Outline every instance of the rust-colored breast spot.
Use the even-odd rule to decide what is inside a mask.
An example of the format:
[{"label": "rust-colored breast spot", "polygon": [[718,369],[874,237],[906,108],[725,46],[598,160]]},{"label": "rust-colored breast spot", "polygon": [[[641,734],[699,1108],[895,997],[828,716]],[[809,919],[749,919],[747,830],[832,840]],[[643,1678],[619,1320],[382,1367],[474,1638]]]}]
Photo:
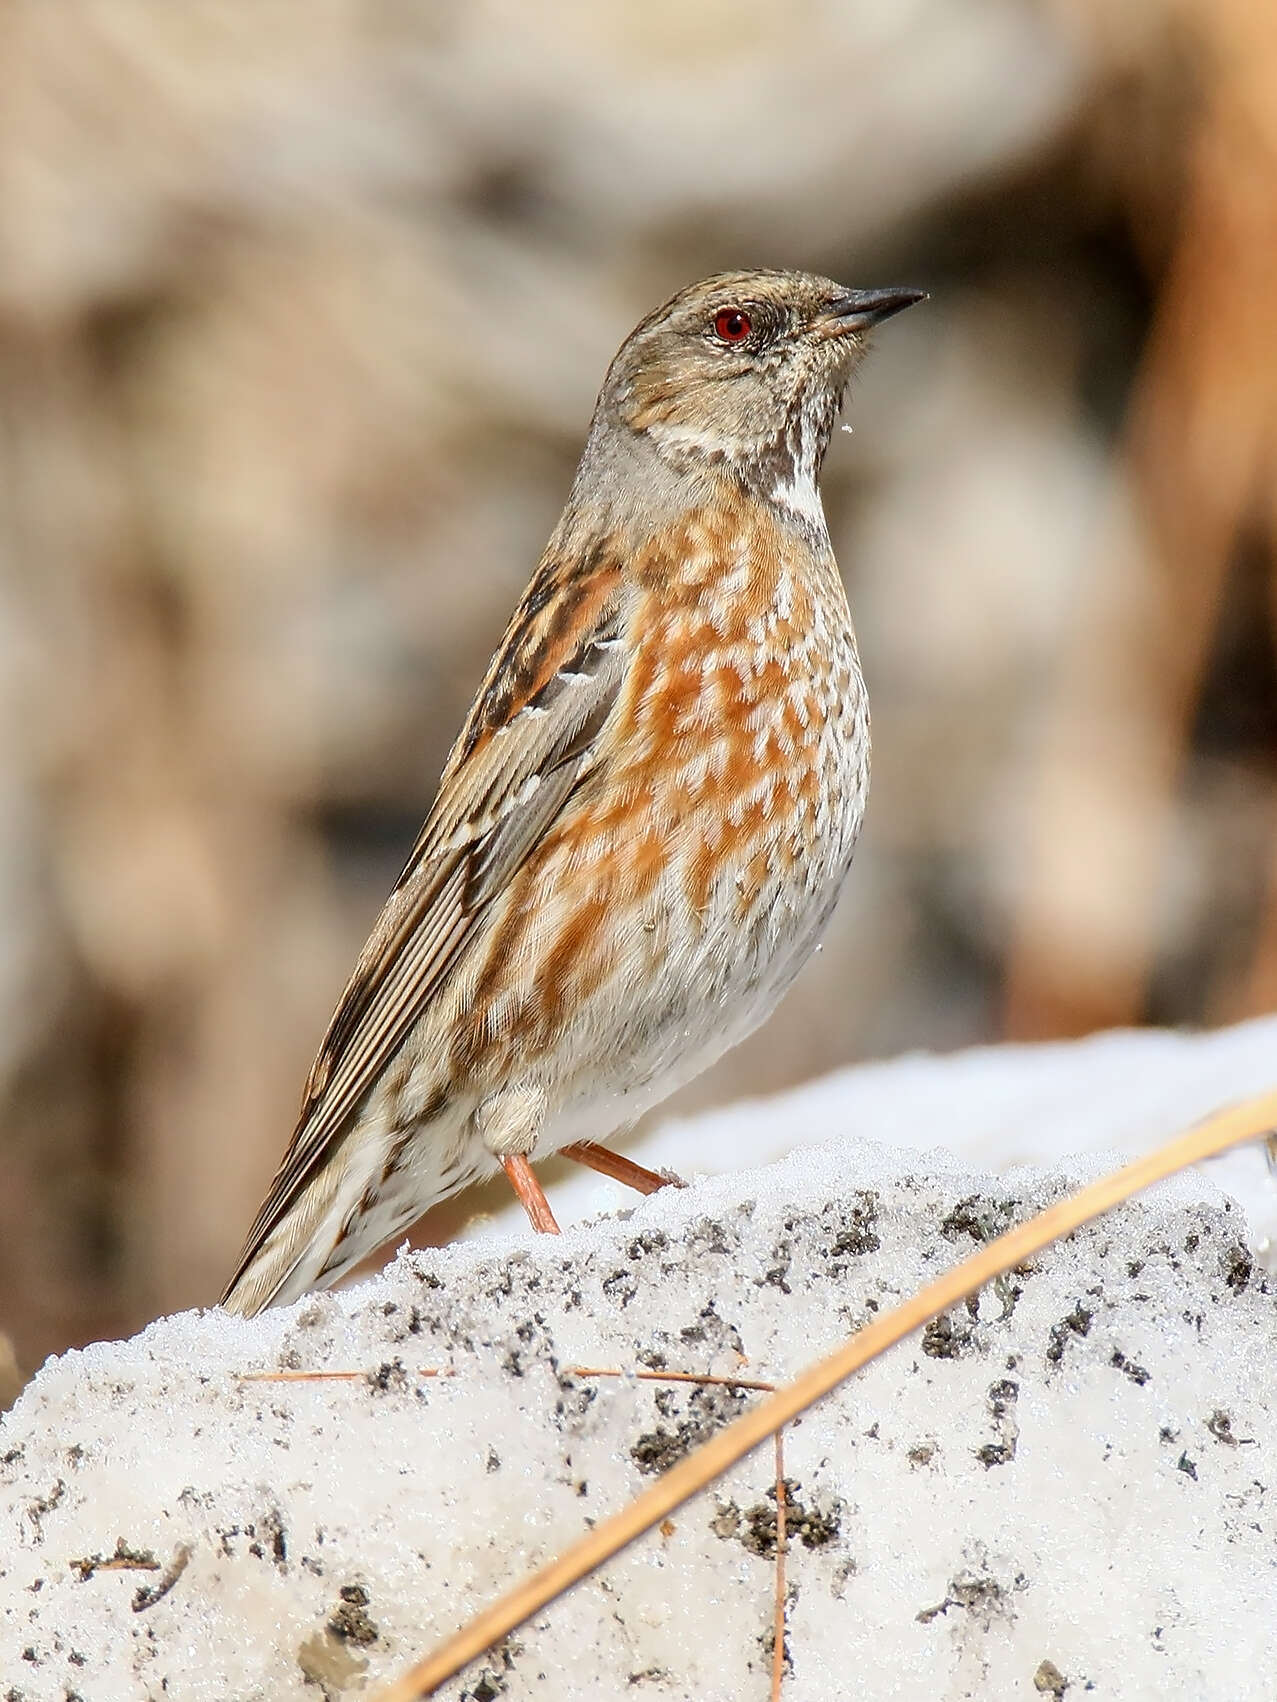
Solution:
[{"label": "rust-colored breast spot", "polygon": [[764,845],[758,848],[749,859],[736,882],[736,914],[738,922],[744,921],[755,909],[762,890],[770,875],[770,858],[768,848]]},{"label": "rust-colored breast spot", "polygon": [[820,801],[821,787],[821,776],[817,765],[814,761],[797,764],[796,772],[798,777],[797,797],[801,805],[805,806],[805,814],[812,818]]},{"label": "rust-colored breast spot", "polygon": [[719,852],[700,836],[687,860],[684,879],[684,894],[689,908],[694,916],[703,917],[707,911],[719,861]]},{"label": "rust-colored breast spot", "polygon": [[550,1038],[562,1025],[565,1015],[596,991],[606,971],[606,955],[602,948],[610,905],[604,893],[597,890],[590,895],[582,894],[580,902],[564,922],[541,962],[536,977],[533,1005],[537,1029],[543,1037]]},{"label": "rust-colored breast spot", "polygon": [[809,634],[813,624],[815,612],[813,599],[809,588],[801,578],[795,576],[791,581],[788,618],[787,623],[794,636]]},{"label": "rust-colored breast spot", "polygon": [[717,788],[719,805],[726,810],[736,800],[767,782],[768,772],[755,750],[755,742],[752,732],[739,726],[739,717],[727,740],[727,756]]},{"label": "rust-colored breast spot", "polygon": [[705,727],[703,678],[693,659],[689,657],[685,659],[672,659],[667,673],[642,702],[637,720],[642,730],[653,742],[656,755],[667,755],[669,744]]},{"label": "rust-colored breast spot", "polygon": [[481,1047],[486,1034],[485,1013],[503,987],[508,985],[515,965],[526,952],[529,933],[536,915],[533,894],[540,866],[544,861],[546,846],[535,856],[513,876],[485,944],[483,963],[476,980],[472,1004],[475,1022],[461,1024],[461,1032],[467,1035],[473,1026],[474,1033],[466,1043],[466,1048]]},{"label": "rust-colored breast spot", "polygon": [[800,702],[787,692],[781,698],[780,715],[785,733],[795,750],[801,749],[811,739],[814,719],[811,699],[809,695]]},{"label": "rust-colored breast spot", "polygon": [[637,901],[650,895],[669,862],[668,848],[661,834],[648,830],[635,842],[629,854],[629,868],[628,895]]},{"label": "rust-colored breast spot", "polygon": [[789,674],[778,656],[770,656],[756,663],[752,687],[756,701],[779,701],[787,697],[789,685]]}]

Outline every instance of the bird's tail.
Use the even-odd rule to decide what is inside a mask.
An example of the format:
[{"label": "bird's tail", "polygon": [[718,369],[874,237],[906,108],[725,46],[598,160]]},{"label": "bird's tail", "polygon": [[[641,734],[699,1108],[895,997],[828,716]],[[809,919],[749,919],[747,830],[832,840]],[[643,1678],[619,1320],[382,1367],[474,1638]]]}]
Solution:
[{"label": "bird's tail", "polygon": [[251,1233],[236,1271],[220,1300],[226,1310],[249,1318],[270,1306],[288,1304],[311,1290],[329,1286],[371,1249],[364,1237],[354,1235],[337,1166],[330,1161],[299,1192],[265,1234]]},{"label": "bird's tail", "polygon": [[290,1153],[286,1157],[249,1236],[221,1303],[229,1311],[251,1317],[269,1306],[288,1304],[312,1290],[331,1287],[358,1263],[405,1232],[427,1210],[497,1164],[467,1139],[467,1107],[413,1128],[410,1134],[366,1120],[336,1145],[310,1173],[297,1174]]}]

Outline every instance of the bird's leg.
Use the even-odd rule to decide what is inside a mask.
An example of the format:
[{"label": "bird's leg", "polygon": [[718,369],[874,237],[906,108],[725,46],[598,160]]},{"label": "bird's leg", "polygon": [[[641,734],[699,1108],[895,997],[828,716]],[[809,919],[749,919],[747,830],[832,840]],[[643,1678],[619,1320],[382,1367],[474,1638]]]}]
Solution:
[{"label": "bird's leg", "polygon": [[560,1230],[546,1196],[526,1156],[520,1153],[502,1157],[501,1162],[507,1176],[527,1215],[534,1230],[539,1233],[559,1234]]},{"label": "bird's leg", "polygon": [[533,1082],[509,1083],[480,1102],[474,1114],[475,1129],[486,1148],[501,1164],[535,1232],[559,1234],[559,1228],[544,1192],[531,1166],[529,1156],[534,1149],[545,1115],[545,1096],[540,1086]]},{"label": "bird's leg", "polygon": [[603,1174],[643,1194],[651,1194],[666,1186],[687,1187],[686,1181],[671,1172],[655,1172],[598,1143],[590,1141],[580,1141],[560,1148],[561,1155]]}]

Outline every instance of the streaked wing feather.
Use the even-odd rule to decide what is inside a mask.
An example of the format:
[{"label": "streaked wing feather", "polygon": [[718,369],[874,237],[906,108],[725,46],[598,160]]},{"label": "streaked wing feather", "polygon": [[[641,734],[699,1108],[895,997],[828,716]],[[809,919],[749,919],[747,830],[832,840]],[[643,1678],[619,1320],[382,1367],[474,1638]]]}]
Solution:
[{"label": "streaked wing feather", "polygon": [[[380,921],[368,946],[383,940],[390,955],[381,961],[388,972],[378,975],[370,997],[361,971],[370,952],[367,948],[344,994],[308,1081],[301,1115],[285,1157],[247,1237],[237,1268],[225,1292],[229,1295],[262,1246],[323,1161],[337,1133],[367,1087],[359,1066],[381,1055],[387,1034],[393,1034],[396,1012],[401,1023],[405,992],[432,946],[444,973],[468,923],[459,904],[466,873],[460,857],[452,858],[449,877],[441,884],[422,881],[418,901],[405,908],[397,926],[386,936]],[[422,982],[423,1003],[437,984],[437,975]]]},{"label": "streaked wing feather", "polygon": [[476,910],[503,888],[554,819],[578,781],[583,759],[576,757],[541,777],[537,788],[519,807],[501,820],[475,849],[470,861],[467,902]]},{"label": "streaked wing feather", "polygon": [[[551,671],[531,672],[526,652],[546,653],[534,625],[545,603],[531,605],[530,590],[502,646],[445,772],[439,793],[397,886],[370,937],[334,1015],[311,1073],[293,1140],[249,1236],[228,1294],[339,1139],[355,1109],[386,1067],[472,938],[485,908],[538,843],[594,760],[598,735],[619,694],[626,666],[615,593],[598,601],[589,630],[564,633]],[[536,687],[519,701],[509,688],[512,675]]]},{"label": "streaked wing feather", "polygon": [[416,920],[404,931],[402,940],[352,1036],[338,1055],[322,1091],[313,1103],[307,1131],[308,1141],[318,1146],[326,1142],[341,1125],[371,1081],[368,1069],[390,1054],[451,963],[456,948],[467,930],[469,919],[462,903],[466,882],[465,863],[457,859],[444,886],[426,902],[412,905]]}]

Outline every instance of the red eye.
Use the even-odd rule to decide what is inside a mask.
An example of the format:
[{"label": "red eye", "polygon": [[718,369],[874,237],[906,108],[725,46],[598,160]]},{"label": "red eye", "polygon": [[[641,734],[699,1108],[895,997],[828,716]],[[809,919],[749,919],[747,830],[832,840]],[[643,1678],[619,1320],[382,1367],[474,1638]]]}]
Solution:
[{"label": "red eye", "polygon": [[748,314],[736,308],[725,308],[718,311],[714,320],[714,330],[717,337],[725,343],[736,344],[743,342],[749,335],[751,330],[751,320]]}]

